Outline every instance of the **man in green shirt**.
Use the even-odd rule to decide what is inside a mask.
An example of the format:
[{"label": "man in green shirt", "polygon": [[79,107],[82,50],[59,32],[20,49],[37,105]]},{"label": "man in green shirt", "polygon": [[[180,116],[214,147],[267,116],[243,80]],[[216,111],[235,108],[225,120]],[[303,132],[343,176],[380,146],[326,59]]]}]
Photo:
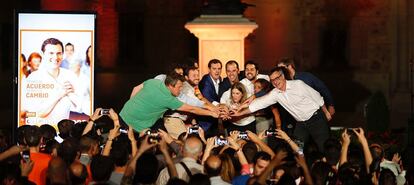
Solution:
[{"label": "man in green shirt", "polygon": [[126,124],[131,126],[139,132],[144,129],[152,127],[159,118],[169,109],[187,112],[198,115],[211,116],[218,119],[219,113],[185,104],[176,98],[180,93],[185,79],[180,75],[176,74],[172,74],[167,76],[164,83],[160,80],[152,79],[148,80],[134,88],[129,99],[125,104],[120,113],[120,116]]}]

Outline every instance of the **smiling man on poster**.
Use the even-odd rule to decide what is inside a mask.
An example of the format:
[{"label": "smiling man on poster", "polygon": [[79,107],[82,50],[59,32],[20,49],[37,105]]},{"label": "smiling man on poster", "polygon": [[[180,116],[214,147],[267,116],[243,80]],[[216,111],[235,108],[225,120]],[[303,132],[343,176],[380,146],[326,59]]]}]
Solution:
[{"label": "smiling man on poster", "polygon": [[22,89],[22,109],[26,114],[26,124],[34,125],[47,124],[56,125],[60,120],[69,118],[71,106],[77,107],[81,104],[78,96],[75,93],[74,87],[76,87],[76,78],[73,72],[60,67],[63,57],[63,46],[62,42],[55,38],[47,38],[41,46],[43,57],[41,65],[39,69],[31,74],[23,84]]}]

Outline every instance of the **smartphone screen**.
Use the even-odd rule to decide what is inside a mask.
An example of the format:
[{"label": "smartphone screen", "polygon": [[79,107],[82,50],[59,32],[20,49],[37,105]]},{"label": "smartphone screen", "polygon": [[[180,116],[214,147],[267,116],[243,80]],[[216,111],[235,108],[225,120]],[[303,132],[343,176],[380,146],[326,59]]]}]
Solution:
[{"label": "smartphone screen", "polygon": [[30,151],[23,151],[22,154],[22,158],[26,161],[24,162],[29,162],[30,160]]}]

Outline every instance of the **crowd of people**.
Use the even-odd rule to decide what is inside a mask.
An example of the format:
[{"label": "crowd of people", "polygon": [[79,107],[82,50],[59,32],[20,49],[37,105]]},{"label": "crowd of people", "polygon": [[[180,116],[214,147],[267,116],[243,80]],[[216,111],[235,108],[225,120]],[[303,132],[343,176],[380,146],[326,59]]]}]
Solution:
[{"label": "crowd of people", "polygon": [[364,128],[343,129],[339,138],[333,135],[328,124],[335,113],[333,98],[325,84],[310,73],[296,71],[293,59],[283,58],[268,75],[259,73],[259,64],[249,60],[244,66],[244,72],[240,71],[237,61],[228,61],[225,65],[226,78],[221,78],[222,62],[214,58],[208,63],[209,73],[200,78],[198,66],[174,67],[169,74],[161,74],[134,87],[128,100],[118,114],[114,109],[97,108],[87,121],[76,123],[65,118],[57,123],[58,131],[48,123],[40,126],[24,125],[17,129],[17,144],[0,153],[1,166],[0,179],[2,184],[153,184],[161,185],[210,184],[302,184],[315,185],[339,184],[348,185],[361,184],[390,185],[414,184],[413,164],[404,164],[400,152],[390,151],[383,147],[382,143],[374,143],[366,139]]}]

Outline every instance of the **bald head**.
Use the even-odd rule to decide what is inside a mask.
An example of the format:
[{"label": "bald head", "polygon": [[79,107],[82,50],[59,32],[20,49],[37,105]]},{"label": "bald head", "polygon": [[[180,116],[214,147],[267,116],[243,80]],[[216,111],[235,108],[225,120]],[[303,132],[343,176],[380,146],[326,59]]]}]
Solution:
[{"label": "bald head", "polygon": [[184,145],[184,149],[183,153],[184,157],[189,157],[193,158],[198,159],[198,158],[202,153],[202,151],[203,145],[200,139],[196,137],[188,137],[185,141]]},{"label": "bald head", "polygon": [[211,177],[215,176],[219,176],[220,175],[221,167],[221,163],[222,163],[220,158],[219,157],[214,155],[210,155],[207,159],[204,166],[206,174]]},{"label": "bald head", "polygon": [[77,161],[73,162],[70,166],[70,169],[72,174],[79,177],[80,176],[81,176],[83,172],[84,166],[83,164]]},{"label": "bald head", "polygon": [[48,174],[47,176],[51,184],[55,183],[59,183],[64,184],[68,182],[68,170],[65,161],[63,161],[60,157],[56,157],[52,159],[51,159],[48,166],[47,174]]},{"label": "bald head", "polygon": [[80,184],[84,183],[88,175],[87,169],[86,169],[85,165],[84,165],[78,161],[74,161],[70,166],[70,168],[71,180],[73,184]]}]

